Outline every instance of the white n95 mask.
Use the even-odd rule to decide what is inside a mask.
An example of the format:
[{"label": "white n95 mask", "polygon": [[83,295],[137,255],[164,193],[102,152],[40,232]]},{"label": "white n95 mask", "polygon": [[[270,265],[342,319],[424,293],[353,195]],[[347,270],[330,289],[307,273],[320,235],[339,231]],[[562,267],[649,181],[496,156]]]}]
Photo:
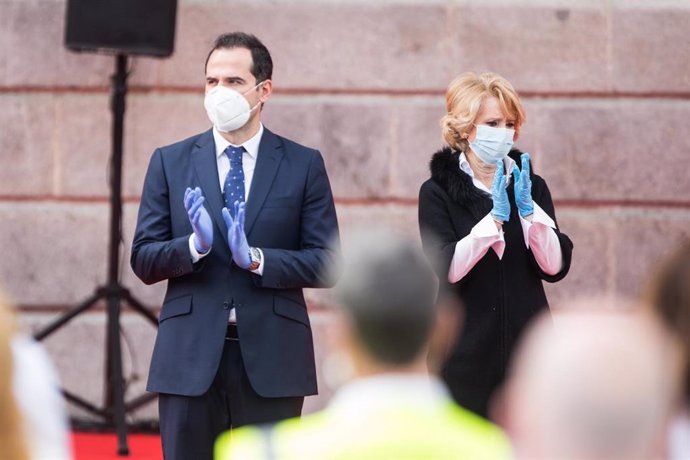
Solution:
[{"label": "white n95 mask", "polygon": [[204,105],[209,119],[218,130],[222,132],[231,132],[241,128],[248,122],[252,110],[259,106],[260,102],[253,107],[250,107],[249,103],[243,95],[257,88],[263,81],[251,88],[244,93],[219,85],[211,89],[205,94]]},{"label": "white n95 mask", "polygon": [[514,129],[504,128],[497,128],[484,125],[476,125],[476,139],[469,145],[473,152],[479,157],[481,161],[487,164],[494,165],[507,156],[513,145]]}]

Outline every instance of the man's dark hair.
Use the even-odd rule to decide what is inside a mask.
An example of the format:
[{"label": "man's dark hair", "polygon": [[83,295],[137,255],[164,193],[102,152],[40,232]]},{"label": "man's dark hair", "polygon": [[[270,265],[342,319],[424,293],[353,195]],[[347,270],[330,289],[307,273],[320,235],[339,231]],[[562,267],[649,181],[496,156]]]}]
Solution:
[{"label": "man's dark hair", "polygon": [[436,313],[436,299],[438,284],[430,264],[414,242],[387,233],[380,237],[370,230],[356,245],[350,253],[350,260],[346,256],[342,276],[336,289],[340,305],[352,323],[357,339],[371,357],[380,363],[399,366],[409,364],[419,356],[428,341]]},{"label": "man's dark hair", "polygon": [[206,59],[204,69],[206,69],[211,54],[216,50],[221,49],[244,48],[250,50],[253,62],[251,72],[255,77],[258,83],[272,78],[272,73],[273,63],[269,51],[261,41],[253,35],[241,32],[234,32],[223,34],[217,37]]}]

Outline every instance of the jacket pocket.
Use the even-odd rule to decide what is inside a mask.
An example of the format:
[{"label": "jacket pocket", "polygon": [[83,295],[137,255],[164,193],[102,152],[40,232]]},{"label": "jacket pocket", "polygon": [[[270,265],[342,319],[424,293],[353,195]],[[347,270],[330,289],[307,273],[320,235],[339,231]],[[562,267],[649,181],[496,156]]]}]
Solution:
[{"label": "jacket pocket", "polygon": [[191,313],[192,307],[192,295],[189,295],[180,297],[166,301],[163,305],[159,318],[159,323],[167,319],[178,316],[185,315]]},{"label": "jacket pocket", "polygon": [[274,311],[276,314],[301,323],[306,326],[310,325],[306,306],[291,299],[281,296],[276,295],[274,298]]}]

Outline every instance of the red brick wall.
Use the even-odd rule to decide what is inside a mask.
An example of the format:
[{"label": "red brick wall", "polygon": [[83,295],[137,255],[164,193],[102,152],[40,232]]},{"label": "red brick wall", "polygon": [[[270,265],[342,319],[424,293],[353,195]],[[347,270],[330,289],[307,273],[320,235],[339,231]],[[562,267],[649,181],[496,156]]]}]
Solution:
[{"label": "red brick wall", "polygon": [[[382,222],[416,236],[416,197],[431,153],[441,145],[438,119],[442,116],[444,87],[459,72],[493,70],[509,78],[523,96],[529,117],[518,146],[533,153],[535,168],[549,182],[561,227],[576,243],[570,276],[547,290],[553,303],[577,294],[614,293],[635,295],[654,264],[683,238],[690,237],[690,3],[683,0],[490,1],[272,2],[179,1],[175,53],[170,59],[134,58],[125,124],[123,282],[147,305],[158,306],[165,286],[146,287],[132,275],[127,263],[140,191],[148,159],[153,149],[209,127],[202,105],[203,63],[212,39],[221,32],[240,29],[257,34],[273,54],[275,95],[264,109],[268,128],[323,151],[334,189],[345,247],[354,227]],[[0,4],[0,218],[2,222],[0,280],[12,300],[22,307],[24,321],[32,327],[56,316],[51,307],[66,307],[83,299],[105,280],[108,228],[108,162],[110,146],[109,78],[115,62],[111,56],[70,53],[62,47],[65,1],[7,0]],[[46,341],[67,385],[89,396],[99,395],[102,366],[103,314],[85,315]],[[126,365],[145,377],[153,331],[137,317],[124,315],[135,357],[126,356]],[[310,292],[319,360],[327,347],[319,347],[330,320],[320,306],[329,302],[323,292]]]}]

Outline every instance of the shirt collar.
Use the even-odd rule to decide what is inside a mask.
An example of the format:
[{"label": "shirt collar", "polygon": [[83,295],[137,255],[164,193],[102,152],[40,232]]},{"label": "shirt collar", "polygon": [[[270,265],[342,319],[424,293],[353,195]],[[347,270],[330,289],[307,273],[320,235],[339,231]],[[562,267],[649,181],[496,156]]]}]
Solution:
[{"label": "shirt collar", "polygon": [[[464,152],[461,152],[459,158],[459,166],[460,170],[464,172],[474,179],[474,174],[471,168],[466,156]],[[507,179],[506,185],[509,184],[513,168],[516,163],[511,157],[507,156],[504,160],[505,172]]]},{"label": "shirt collar", "polygon": [[[257,158],[260,143],[264,130],[263,124],[260,122],[259,129],[255,135],[243,143],[241,144],[249,155],[254,159]],[[213,133],[216,149],[216,154],[217,158],[222,156],[225,150],[231,143],[226,140],[217,129],[214,125],[213,129]],[[232,145],[236,148],[240,146]]]}]

